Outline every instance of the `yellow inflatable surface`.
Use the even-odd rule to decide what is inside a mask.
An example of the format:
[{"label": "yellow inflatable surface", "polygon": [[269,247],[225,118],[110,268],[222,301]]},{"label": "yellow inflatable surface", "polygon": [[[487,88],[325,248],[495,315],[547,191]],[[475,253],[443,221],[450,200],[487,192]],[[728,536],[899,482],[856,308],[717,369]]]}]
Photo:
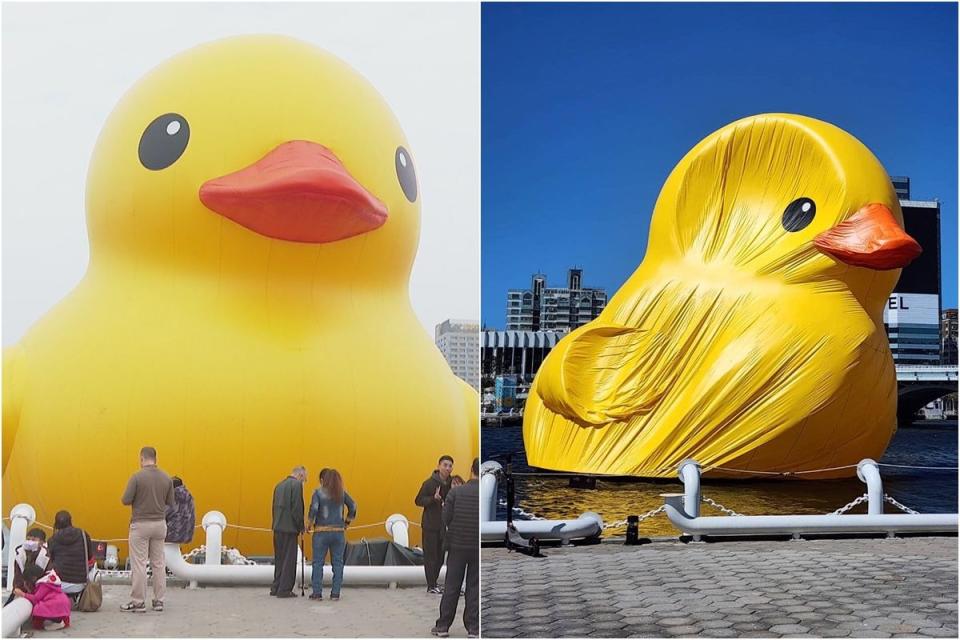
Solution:
[{"label": "yellow inflatable surface", "polygon": [[[86,199],[91,258],[87,273],[77,287],[5,353],[3,377],[3,498],[5,515],[16,502],[32,503],[41,522],[52,523],[56,510],[71,510],[74,523],[100,538],[126,537],[130,511],[119,502],[128,476],[138,469],[138,451],[145,445],[157,447],[160,467],[181,477],[196,499],[197,523],[207,510],[221,510],[232,524],[270,528],[272,488],[297,464],[307,465],[306,503],[321,467],[337,468],[359,507],[356,526],[379,522],[397,511],[419,523],[414,497],[442,453],[455,457],[455,473],[466,474],[478,448],[478,394],[453,374],[412,311],[407,287],[419,237],[420,197],[410,146],[387,104],[363,77],[335,57],[304,42],[277,36],[244,36],[203,45],[164,62],[127,92],[105,123],[90,162]],[[271,553],[271,534],[227,528],[224,541],[246,553]],[[381,526],[353,530],[353,538],[386,536]]]},{"label": "yellow inflatable surface", "polygon": [[[873,153],[851,135],[825,122],[795,115],[767,114],[736,121],[698,143],[670,174],[655,205],[645,259],[596,320],[572,332],[548,355],[535,380],[525,409],[524,438],[528,462],[542,468],[600,474],[674,478],[679,462],[695,458],[706,472],[713,467],[772,472],[795,472],[851,465],[866,457],[880,458],[895,430],[896,380],[881,313],[904,265],[920,254],[920,246],[902,230],[902,215],[891,181]],[[801,476],[817,478],[853,475],[851,468]],[[749,477],[745,474],[714,470],[711,476]]]}]

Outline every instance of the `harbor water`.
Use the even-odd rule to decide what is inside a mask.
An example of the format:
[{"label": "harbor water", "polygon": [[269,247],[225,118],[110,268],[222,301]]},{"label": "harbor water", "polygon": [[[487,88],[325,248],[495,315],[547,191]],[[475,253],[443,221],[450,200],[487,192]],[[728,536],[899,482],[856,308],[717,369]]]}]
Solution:
[{"label": "harbor water", "polygon": [[[624,519],[629,515],[641,515],[662,505],[661,493],[682,492],[681,482],[632,479],[598,480],[595,489],[570,488],[568,477],[515,476],[517,506],[537,516],[552,519],[573,518],[586,511],[598,512],[606,523]],[[848,479],[815,481],[790,479],[734,481],[704,480],[702,495],[745,515],[821,514],[831,512],[866,492],[865,485],[854,477]],[[900,465],[936,467],[957,467],[957,420],[922,422],[899,428],[880,463]],[[930,470],[881,467],[884,491],[899,502],[920,512],[957,512],[958,478],[957,470]],[[528,466],[524,452],[521,426],[482,429],[482,460],[503,459],[511,453],[514,472],[542,471]],[[662,514],[640,523],[641,536],[675,536],[678,532]],[[701,515],[722,515],[704,503]],[[866,513],[866,504],[854,508],[849,513]],[[506,519],[506,509],[501,505],[497,518]],[[621,528],[608,530],[608,535],[623,535]],[[885,504],[885,512],[897,511],[893,505]]]}]

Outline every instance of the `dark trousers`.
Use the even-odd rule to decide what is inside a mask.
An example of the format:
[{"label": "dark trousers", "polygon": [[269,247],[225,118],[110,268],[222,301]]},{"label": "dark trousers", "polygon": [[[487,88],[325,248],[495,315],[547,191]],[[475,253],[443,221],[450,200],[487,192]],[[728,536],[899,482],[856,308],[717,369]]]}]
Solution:
[{"label": "dark trousers", "polygon": [[444,555],[444,529],[432,530],[423,529],[422,536],[425,575],[428,588],[436,587],[440,571],[443,565]]},{"label": "dark trousers", "polygon": [[298,534],[274,531],[273,535],[274,553],[274,580],[271,587],[271,593],[285,593],[292,592],[295,583],[298,542]]},{"label": "dark trousers", "polygon": [[463,616],[463,622],[468,633],[479,633],[479,551],[475,549],[450,549],[447,555],[447,569],[444,592],[440,604],[440,616],[435,624],[438,629],[447,630],[453,623],[460,596],[460,588],[466,574],[465,599],[465,606]]}]

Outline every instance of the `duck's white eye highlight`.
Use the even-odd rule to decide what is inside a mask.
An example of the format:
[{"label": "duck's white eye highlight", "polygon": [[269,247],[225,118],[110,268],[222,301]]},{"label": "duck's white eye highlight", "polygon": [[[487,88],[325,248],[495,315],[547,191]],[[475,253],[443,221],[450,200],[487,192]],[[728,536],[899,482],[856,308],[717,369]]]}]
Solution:
[{"label": "duck's white eye highlight", "polygon": [[177,120],[173,120],[167,125],[166,129],[167,135],[174,135],[180,131],[181,127],[181,123]]}]

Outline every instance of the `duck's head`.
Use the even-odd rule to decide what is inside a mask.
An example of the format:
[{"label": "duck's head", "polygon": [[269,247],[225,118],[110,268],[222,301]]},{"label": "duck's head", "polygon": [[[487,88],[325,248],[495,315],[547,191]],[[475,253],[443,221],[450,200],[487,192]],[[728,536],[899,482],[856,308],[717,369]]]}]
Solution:
[{"label": "duck's head", "polygon": [[339,59],[307,43],[281,36],[241,36],[202,45],[166,61],[142,78],[121,100],[104,125],[90,162],[86,203],[91,246],[91,266],[113,258],[204,271],[223,277],[268,270],[275,275],[357,285],[407,282],[419,237],[419,187],[408,143],[390,108],[367,80]]},{"label": "duck's head", "polygon": [[651,228],[651,239],[668,238],[668,242],[651,242],[650,253],[706,263],[719,270],[766,276],[788,283],[816,282],[845,284],[869,311],[879,314],[897,280],[900,270],[921,253],[920,245],[904,232],[901,209],[889,177],[875,156],[857,139],[833,125],[807,117],[784,114],[765,114],[739,120],[718,130],[696,145],[671,173],[658,200]]}]

